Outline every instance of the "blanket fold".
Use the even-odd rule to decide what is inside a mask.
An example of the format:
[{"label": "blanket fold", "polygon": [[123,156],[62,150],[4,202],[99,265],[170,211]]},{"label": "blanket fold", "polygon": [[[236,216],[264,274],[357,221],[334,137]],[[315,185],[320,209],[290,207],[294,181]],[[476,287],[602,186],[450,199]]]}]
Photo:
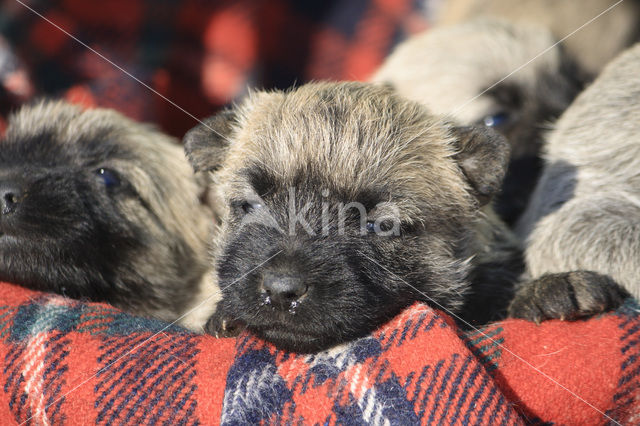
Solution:
[{"label": "blanket fold", "polygon": [[561,424],[637,423],[640,417],[640,321],[638,305],[631,299],[616,312],[577,322],[547,321],[540,326],[520,320],[508,320],[471,333],[461,333],[447,315],[417,303],[368,337],[313,355],[285,353],[246,333],[237,339],[220,339],[198,335],[168,323],[131,316],[105,304],[85,303],[0,283],[0,357],[2,364],[0,399],[0,418],[7,424],[243,424],[261,422],[295,424],[519,424],[551,422]]}]

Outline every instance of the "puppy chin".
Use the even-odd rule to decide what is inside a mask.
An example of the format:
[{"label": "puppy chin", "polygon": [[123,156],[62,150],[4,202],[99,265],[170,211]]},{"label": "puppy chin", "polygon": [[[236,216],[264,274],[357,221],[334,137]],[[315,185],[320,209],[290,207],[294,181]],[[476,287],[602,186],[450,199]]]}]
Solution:
[{"label": "puppy chin", "polygon": [[247,319],[246,325],[247,329],[260,338],[270,342],[280,349],[292,352],[304,353],[317,352],[328,348],[340,342],[339,333],[332,333],[327,329],[329,323],[317,324],[310,316],[316,319],[317,315],[308,315],[304,308],[293,314],[285,310],[275,309],[270,306],[263,305],[258,308],[258,312]]},{"label": "puppy chin", "polygon": [[[343,341],[344,337],[336,325],[327,320],[330,315],[328,308],[322,309],[325,315],[321,315],[312,301],[306,300],[297,307],[295,311],[278,308],[265,304],[258,299],[247,298],[240,301],[234,295],[226,299],[223,298],[223,307],[221,311],[225,313],[225,318],[228,323],[231,318],[256,336],[275,345],[278,349],[299,353],[311,353],[327,349]],[[215,333],[225,335],[226,330],[220,328],[220,324],[217,323]]]},{"label": "puppy chin", "polygon": [[275,326],[255,326],[249,328],[253,333],[259,337],[272,343],[277,347],[286,351],[298,353],[315,353],[332,347],[340,343],[340,339],[325,335],[315,334],[311,334],[298,330],[293,330],[283,327]]},{"label": "puppy chin", "polygon": [[280,349],[291,352],[300,353],[315,353],[326,350],[345,342],[368,335],[371,331],[371,326],[383,323],[388,318],[373,318],[369,321],[364,321],[362,317],[353,314],[353,312],[361,312],[367,318],[372,317],[366,306],[361,306],[352,310],[332,309],[330,302],[318,304],[306,299],[298,308],[294,314],[262,305],[255,314],[247,317],[246,328],[260,338],[270,342]]}]

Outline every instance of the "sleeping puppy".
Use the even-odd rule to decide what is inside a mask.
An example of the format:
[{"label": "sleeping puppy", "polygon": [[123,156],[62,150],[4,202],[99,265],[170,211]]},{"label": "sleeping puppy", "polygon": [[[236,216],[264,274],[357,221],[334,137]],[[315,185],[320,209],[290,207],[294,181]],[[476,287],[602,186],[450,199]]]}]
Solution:
[{"label": "sleeping puppy", "polygon": [[[498,220],[487,203],[498,190],[508,161],[508,145],[501,136],[483,127],[458,127],[433,116],[420,104],[405,100],[386,87],[353,82],[309,84],[287,92],[255,92],[237,108],[216,115],[185,135],[185,150],[197,171],[211,171],[223,211],[221,230],[214,239],[214,253],[223,299],[206,330],[223,335],[239,324],[283,349],[299,352],[315,352],[367,334],[416,301],[424,301],[477,324],[504,316],[521,269],[517,245],[505,225]],[[550,281],[572,280],[572,273],[546,277]],[[583,279],[595,285],[600,278],[587,274]]]},{"label": "sleeping puppy", "polygon": [[436,28],[415,36],[398,46],[373,76],[372,81],[391,85],[403,96],[423,104],[435,114],[449,116],[454,122],[464,125],[480,124],[493,128],[506,137],[511,147],[510,165],[501,192],[496,201],[496,211],[509,225],[513,225],[526,206],[529,195],[533,191],[542,164],[539,155],[544,128],[561,114],[582,87],[581,78],[572,62],[560,48],[554,48],[530,63],[532,59],[554,44],[555,39],[546,28],[534,25],[514,25],[505,21],[493,19],[478,19],[452,26]]},{"label": "sleeping puppy", "polygon": [[456,24],[482,16],[504,19],[519,25],[528,23],[543,26],[549,29],[557,40],[561,40],[568,54],[576,60],[581,70],[593,77],[597,76],[604,66],[640,37],[639,27],[640,21],[640,3],[636,0],[626,0],[621,2],[617,0],[444,0],[434,20],[436,25],[447,25]]},{"label": "sleeping puppy", "polygon": [[[10,118],[6,134],[0,142],[0,279],[38,290],[55,292],[73,298],[108,302],[131,313],[151,316],[165,320],[175,320],[217,290],[207,257],[207,246],[214,224],[213,211],[202,202],[206,186],[197,180],[180,147],[175,140],[148,126],[134,122],[111,110],[97,109],[84,111],[67,103],[49,101],[22,108]],[[182,324],[197,329],[214,311],[216,296],[180,320]]]},{"label": "sleeping puppy", "polygon": [[533,278],[545,273],[575,268],[586,268],[608,274],[636,296],[640,297],[640,105],[640,44],[637,44],[609,64],[595,82],[581,94],[558,121],[545,146],[545,169],[527,210],[518,227],[519,234],[527,241],[526,252],[527,271]]}]

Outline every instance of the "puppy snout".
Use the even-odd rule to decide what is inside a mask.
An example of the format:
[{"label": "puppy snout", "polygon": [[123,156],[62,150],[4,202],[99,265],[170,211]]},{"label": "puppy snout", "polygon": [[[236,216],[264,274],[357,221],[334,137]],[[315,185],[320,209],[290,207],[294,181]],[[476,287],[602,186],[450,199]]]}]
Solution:
[{"label": "puppy snout", "polygon": [[7,215],[13,213],[18,207],[22,199],[23,195],[22,191],[16,183],[10,182],[4,182],[0,184],[0,211],[2,215]]},{"label": "puppy snout", "polygon": [[308,292],[308,287],[300,276],[293,274],[284,274],[267,272],[263,278],[261,289],[265,301],[275,307],[285,310],[290,310],[293,303],[298,301]]}]

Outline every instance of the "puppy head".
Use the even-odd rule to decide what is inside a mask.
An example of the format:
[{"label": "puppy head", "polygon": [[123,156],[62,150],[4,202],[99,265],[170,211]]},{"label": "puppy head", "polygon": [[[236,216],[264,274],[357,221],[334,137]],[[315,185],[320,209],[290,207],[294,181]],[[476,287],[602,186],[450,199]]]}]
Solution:
[{"label": "puppy head", "polygon": [[450,116],[454,121],[463,124],[478,124],[492,127],[507,137],[512,149],[512,156],[516,158],[529,155],[536,155],[540,147],[542,130],[545,124],[559,116],[581,89],[583,80],[573,62],[559,45],[549,49],[557,43],[550,31],[543,27],[525,23],[512,24],[498,19],[483,18],[452,26],[439,27],[411,38],[399,46],[382,65],[372,80],[391,84],[400,94],[424,104],[434,113]]},{"label": "puppy head", "polygon": [[152,313],[170,318],[187,302],[189,287],[196,285],[206,268],[206,244],[212,219],[209,210],[198,200],[204,189],[197,181],[179,146],[172,139],[149,127],[132,121],[113,111],[98,109],[85,111],[62,102],[44,102],[22,109],[10,118],[6,136],[0,143],[0,279],[43,290],[51,290],[73,297],[105,301],[143,313]]},{"label": "puppy head", "polygon": [[508,147],[502,138],[489,131],[454,127],[429,115],[421,105],[404,100],[386,89],[362,83],[315,83],[288,92],[255,93],[240,106],[211,119],[188,133],[184,140],[188,156],[198,169],[215,170],[214,178],[224,201],[222,232],[217,240],[217,266],[223,295],[222,310],[232,319],[246,323],[250,330],[282,348],[301,352],[316,351],[368,333],[415,300],[424,300],[454,311],[462,304],[466,290],[467,246],[478,207],[497,191],[506,166]]}]

